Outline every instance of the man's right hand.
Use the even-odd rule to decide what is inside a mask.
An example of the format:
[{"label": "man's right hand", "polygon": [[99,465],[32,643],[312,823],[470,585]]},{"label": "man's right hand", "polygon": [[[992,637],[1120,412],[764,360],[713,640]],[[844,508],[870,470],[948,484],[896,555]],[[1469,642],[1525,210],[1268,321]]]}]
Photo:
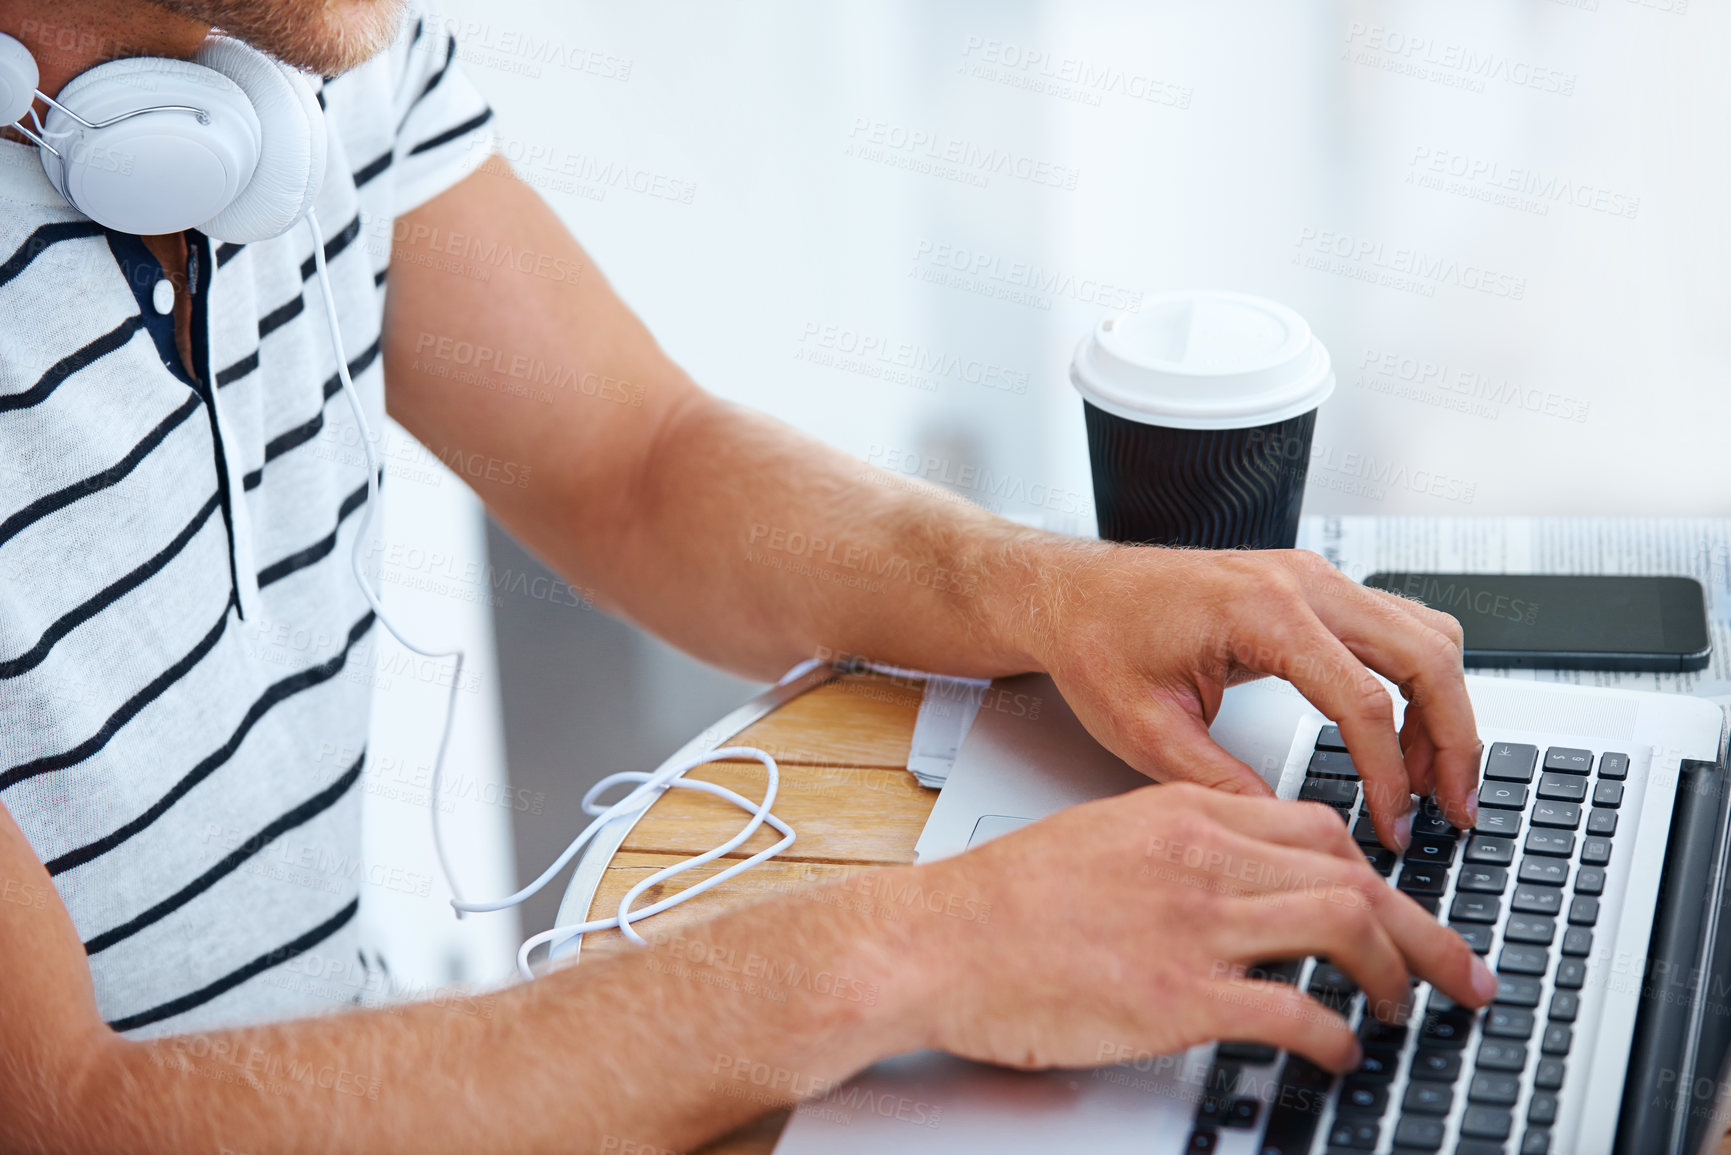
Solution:
[{"label": "man's right hand", "polygon": [[1235,795],[1190,784],[1171,784],[1077,806],[958,857],[923,867],[922,888],[972,896],[991,905],[985,923],[929,913],[913,941],[926,944],[919,962],[934,977],[928,1046],[984,1061],[1024,1068],[1101,1066],[1129,1053],[1166,1054],[1219,1038],[1271,1042],[1338,1072],[1357,1066],[1361,1050],[1343,1018],[1293,986],[1243,977],[1246,968],[1260,961],[1322,955],[1351,975],[1365,993],[1372,1012],[1389,1021],[1406,1017],[1410,971],[1466,1006],[1481,1007],[1495,994],[1497,980],[1463,940],[1375,873],[1335,812],[1325,806]]}]

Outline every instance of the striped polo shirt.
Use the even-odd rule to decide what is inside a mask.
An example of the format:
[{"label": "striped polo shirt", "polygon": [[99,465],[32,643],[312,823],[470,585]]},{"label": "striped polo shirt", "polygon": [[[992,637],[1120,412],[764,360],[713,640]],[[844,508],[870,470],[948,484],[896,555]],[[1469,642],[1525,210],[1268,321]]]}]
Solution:
[{"label": "striped polo shirt", "polygon": [[[356,429],[340,391],[307,229],[242,247],[189,234],[193,373],[177,352],[173,323],[150,303],[161,270],[139,239],[109,232],[70,209],[48,185],[32,148],[0,141],[0,797],[51,874],[87,951],[100,1012],[115,1029],[146,1037],[316,1013],[353,1000],[357,952],[361,792],[378,626],[348,565],[367,473]],[[489,153],[489,108],[454,65],[456,45],[439,22],[416,2],[393,48],[321,87],[331,136],[327,179],[316,202],[349,364],[375,429],[384,416],[380,336],[394,218],[459,182]]]}]

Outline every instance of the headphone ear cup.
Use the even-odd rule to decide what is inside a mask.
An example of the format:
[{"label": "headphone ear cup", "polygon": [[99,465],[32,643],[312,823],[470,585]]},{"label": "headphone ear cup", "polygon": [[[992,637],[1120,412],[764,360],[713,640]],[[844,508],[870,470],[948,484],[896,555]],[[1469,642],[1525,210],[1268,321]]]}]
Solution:
[{"label": "headphone ear cup", "polygon": [[310,85],[301,74],[234,38],[215,37],[206,42],[193,61],[217,72],[237,84],[253,104],[261,129],[260,155],[251,180],[225,209],[199,227],[217,241],[241,244],[273,238],[287,232],[312,206],[325,177],[327,153],[326,122]]}]

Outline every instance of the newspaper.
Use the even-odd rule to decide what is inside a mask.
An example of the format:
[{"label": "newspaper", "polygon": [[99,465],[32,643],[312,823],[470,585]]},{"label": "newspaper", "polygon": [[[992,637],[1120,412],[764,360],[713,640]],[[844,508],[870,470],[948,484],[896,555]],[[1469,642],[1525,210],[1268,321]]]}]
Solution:
[{"label": "newspaper", "polygon": [[1712,647],[1710,668],[1696,673],[1614,672],[1563,670],[1474,670],[1476,674],[1529,680],[1684,693],[1731,703],[1731,518],[1569,517],[1304,517],[1298,546],[1318,552],[1357,582],[1378,571],[1465,573],[1627,574],[1690,576],[1701,582],[1706,592]]}]

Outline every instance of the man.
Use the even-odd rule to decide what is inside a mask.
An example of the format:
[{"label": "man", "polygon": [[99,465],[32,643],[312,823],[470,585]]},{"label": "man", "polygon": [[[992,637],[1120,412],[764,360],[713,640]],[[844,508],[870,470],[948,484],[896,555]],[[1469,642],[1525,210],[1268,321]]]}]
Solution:
[{"label": "man", "polygon": [[[764,1107],[711,1078],[724,1059],[788,1073],[773,1085],[787,1099],[831,1084],[877,1058],[926,1046],[1016,1066],[1083,1065],[1225,1037],[1267,1040],[1344,1071],[1360,1053],[1345,1022],[1298,991],[1242,976],[1255,960],[1324,953],[1352,974],[1386,1017],[1409,997],[1409,968],[1464,1004],[1483,1005],[1496,981],[1458,938],[1376,876],[1330,810],[1274,801],[1262,779],[1211,742],[1206,728],[1228,683],[1266,673],[1288,678],[1344,730],[1386,845],[1408,841],[1411,794],[1436,795],[1459,826],[1473,823],[1478,749],[1452,619],[1358,587],[1309,554],[1230,555],[1124,548],[1030,532],[925,491],[858,483],[859,465],[766,419],[706,396],[668,360],[545,206],[486,151],[486,106],[451,65],[455,47],[428,13],[387,0],[0,0],[0,27],[33,49],[48,94],[98,62],[127,55],[190,56],[213,26],[321,75],[334,144],[319,208],[351,366],[365,394],[436,450],[517,463],[534,481],[476,480],[493,514],[570,579],[697,656],[763,678],[824,649],[975,676],[1047,670],[1097,738],[1164,786],[1071,810],[952,861],[891,872],[892,880],[991,905],[984,922],[914,910],[894,921],[824,901],[771,901],[685,931],[675,966],[658,949],[576,967],[489,998],[482,1014],[429,1004],[321,1015],[320,966],[354,957],[356,893],[259,868],[266,847],[357,854],[360,759],[332,765],[328,750],[364,747],[371,617],[345,566],[365,479],[340,405],[305,231],[241,248],[189,234],[138,239],[105,232],[60,203],[21,143],[0,147],[0,665],[0,1150],[60,1151],[682,1149],[736,1126]],[[947,580],[906,583],[888,597],[749,562],[762,530],[824,538]],[[769,998],[705,980],[708,961],[734,954],[848,979],[859,1000],[789,984]],[[523,397],[505,369],[516,358],[563,367],[565,381],[625,381],[631,404],[570,384]],[[469,375],[445,373],[444,343],[510,351]],[[1401,687],[1409,702],[1401,732],[1373,668]],[[1148,872],[1150,847],[1185,848]]]}]

